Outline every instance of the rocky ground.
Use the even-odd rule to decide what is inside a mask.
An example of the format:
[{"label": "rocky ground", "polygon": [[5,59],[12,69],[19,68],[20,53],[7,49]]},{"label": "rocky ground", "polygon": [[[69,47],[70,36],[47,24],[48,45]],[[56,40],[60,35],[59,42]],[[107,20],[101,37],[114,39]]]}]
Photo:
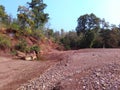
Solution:
[{"label": "rocky ground", "polygon": [[44,55],[44,60],[40,61],[32,61],[14,60],[13,59],[6,57],[0,57],[0,90],[49,90],[120,90],[120,49],[80,49],[82,50],[67,51],[63,51],[59,52],[55,51]]},{"label": "rocky ground", "polygon": [[118,49],[92,49],[84,49],[86,50],[72,51],[64,52],[61,57],[63,57],[54,65],[53,65],[48,69],[39,77],[35,78],[31,80],[27,83],[20,86],[17,90],[120,90],[120,54],[119,56],[120,50]]}]

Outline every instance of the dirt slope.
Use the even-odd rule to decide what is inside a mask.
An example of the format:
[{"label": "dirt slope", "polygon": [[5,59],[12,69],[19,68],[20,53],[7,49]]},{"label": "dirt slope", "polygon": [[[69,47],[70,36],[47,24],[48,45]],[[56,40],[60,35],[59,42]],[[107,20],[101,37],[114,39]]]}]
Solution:
[{"label": "dirt slope", "polygon": [[[120,49],[84,49],[80,50],[59,52],[52,52],[46,55],[45,54],[46,58],[47,61],[38,61],[30,62],[18,60],[14,60],[8,59],[4,57],[0,57],[0,67],[1,65],[0,72],[0,90],[14,90],[18,88],[17,90],[100,90],[104,89],[109,90],[119,90],[120,82],[120,75],[119,77],[120,69]],[[110,87],[112,88],[107,88]]]}]

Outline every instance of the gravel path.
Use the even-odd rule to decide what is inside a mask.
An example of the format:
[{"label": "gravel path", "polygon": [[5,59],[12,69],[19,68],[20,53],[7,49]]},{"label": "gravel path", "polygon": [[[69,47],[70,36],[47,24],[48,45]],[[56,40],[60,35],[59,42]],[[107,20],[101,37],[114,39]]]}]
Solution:
[{"label": "gravel path", "polygon": [[53,65],[43,73],[40,77],[32,79],[27,83],[20,86],[17,90],[120,90],[120,68],[120,54],[119,56],[120,50],[118,49],[85,49],[87,50],[72,51],[64,52],[61,57],[62,57],[61,60],[54,65]]}]

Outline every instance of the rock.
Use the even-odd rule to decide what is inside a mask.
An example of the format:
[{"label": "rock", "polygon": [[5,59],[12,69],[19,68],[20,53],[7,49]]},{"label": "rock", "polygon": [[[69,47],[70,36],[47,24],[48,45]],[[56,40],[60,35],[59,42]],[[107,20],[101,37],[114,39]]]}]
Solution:
[{"label": "rock", "polygon": [[17,52],[17,56],[21,58],[23,58],[27,55],[25,53],[18,51]]},{"label": "rock", "polygon": [[36,54],[35,56],[34,54],[32,57],[32,60],[36,60],[37,58]]},{"label": "rock", "polygon": [[25,53],[18,51],[17,52],[17,56],[22,59],[29,61],[34,60],[38,59],[37,58],[36,54],[34,52],[26,55]]},{"label": "rock", "polygon": [[27,61],[32,61],[33,60],[31,56],[26,56],[24,59]]}]

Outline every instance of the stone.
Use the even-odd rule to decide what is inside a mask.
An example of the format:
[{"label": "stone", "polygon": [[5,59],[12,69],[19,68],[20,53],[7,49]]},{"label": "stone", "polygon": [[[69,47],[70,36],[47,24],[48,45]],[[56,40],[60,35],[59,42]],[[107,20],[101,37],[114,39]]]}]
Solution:
[{"label": "stone", "polygon": [[32,60],[36,60],[37,58],[36,54],[35,56],[34,54],[32,57]]},{"label": "stone", "polygon": [[26,56],[24,59],[27,61],[29,61],[33,60],[31,56]]},{"label": "stone", "polygon": [[23,58],[27,55],[25,53],[18,51],[17,52],[17,56],[21,58]]}]

